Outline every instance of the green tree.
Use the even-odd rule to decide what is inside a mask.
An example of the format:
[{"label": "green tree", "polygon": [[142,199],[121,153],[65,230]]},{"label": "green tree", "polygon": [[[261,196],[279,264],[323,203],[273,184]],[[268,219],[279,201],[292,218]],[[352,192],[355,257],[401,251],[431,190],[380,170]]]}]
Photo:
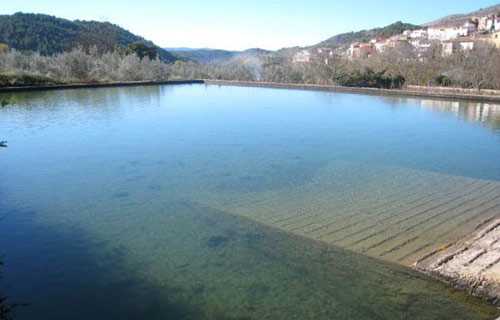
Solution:
[{"label": "green tree", "polygon": [[157,58],[158,54],[156,47],[147,45],[143,42],[142,41],[138,41],[131,44],[126,47],[126,54],[134,53],[137,54],[142,60],[145,56],[152,60]]}]

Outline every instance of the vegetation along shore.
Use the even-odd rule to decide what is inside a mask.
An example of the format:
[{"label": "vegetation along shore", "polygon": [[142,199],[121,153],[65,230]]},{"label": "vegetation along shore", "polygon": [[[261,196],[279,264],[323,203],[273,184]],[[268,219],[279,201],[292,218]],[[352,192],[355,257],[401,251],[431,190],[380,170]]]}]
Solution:
[{"label": "vegetation along shore", "polygon": [[[0,16],[0,50],[0,87],[110,82],[140,81],[191,80],[197,79],[326,85],[391,89],[400,89],[408,86],[447,87],[470,89],[479,92],[486,89],[500,89],[500,51],[494,42],[482,40],[495,36],[488,30],[469,32],[475,37],[464,50],[448,50],[448,42],[430,34],[432,27],[422,27],[399,22],[383,28],[337,36],[308,48],[286,48],[275,51],[252,49],[239,52],[222,52],[218,50],[171,52],[160,47],[115,25],[105,22],[75,22],[50,16],[19,13],[11,16]],[[26,31],[34,28],[45,34],[56,34],[60,41],[47,43],[36,37],[27,38]],[[369,51],[355,45],[372,38]],[[423,48],[411,46],[417,41]],[[377,46],[385,49],[376,50]]]}]

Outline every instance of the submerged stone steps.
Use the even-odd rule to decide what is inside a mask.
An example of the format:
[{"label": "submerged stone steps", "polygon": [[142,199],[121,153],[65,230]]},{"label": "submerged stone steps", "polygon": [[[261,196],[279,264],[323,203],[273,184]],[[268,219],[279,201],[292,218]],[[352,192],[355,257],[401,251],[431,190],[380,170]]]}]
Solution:
[{"label": "submerged stone steps", "polygon": [[319,172],[306,184],[263,191],[255,190],[240,192],[225,193],[215,192],[206,195],[206,203],[218,209],[238,214],[289,232],[318,240],[387,260],[410,266],[421,253],[427,249],[442,245],[458,237],[468,228],[481,220],[492,216],[497,212],[500,201],[500,182],[443,174],[413,169],[338,163],[324,168]]},{"label": "submerged stone steps", "polygon": [[[223,211],[244,216],[267,225],[298,235],[310,238],[357,252],[410,267],[421,257],[454,243],[472,228],[482,221],[500,217],[500,182],[399,167],[336,162],[319,169],[310,180],[300,185],[282,183],[282,187],[265,190],[243,188],[233,192],[208,192],[198,200],[210,206]],[[500,268],[488,254],[478,258],[476,263],[481,263],[482,268],[468,269],[500,282],[497,272]]]},{"label": "submerged stone steps", "polygon": [[475,295],[491,300],[495,303],[500,303],[500,218],[493,218],[483,222],[471,232],[455,243],[449,245],[435,250],[418,260],[414,265],[415,269],[453,285],[463,289]]}]

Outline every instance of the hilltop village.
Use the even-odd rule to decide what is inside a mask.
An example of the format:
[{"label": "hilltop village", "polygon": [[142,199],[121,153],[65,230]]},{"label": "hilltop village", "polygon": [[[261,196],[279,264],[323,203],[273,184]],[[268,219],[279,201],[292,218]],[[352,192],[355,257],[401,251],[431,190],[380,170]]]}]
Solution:
[{"label": "hilltop village", "polygon": [[335,56],[344,58],[350,60],[354,60],[369,57],[374,54],[386,52],[390,49],[398,49],[409,50],[414,52],[423,59],[426,52],[434,45],[440,47],[442,56],[448,56],[459,51],[472,51],[477,42],[488,42],[494,44],[500,48],[500,15],[491,15],[483,17],[472,17],[465,23],[461,25],[450,25],[434,26],[413,30],[407,30],[400,34],[392,36],[380,35],[372,39],[366,43],[355,42],[346,47],[336,48],[323,46],[312,49],[301,50],[294,55],[293,60],[294,63],[306,63],[315,57],[322,57],[328,64],[328,59]]}]

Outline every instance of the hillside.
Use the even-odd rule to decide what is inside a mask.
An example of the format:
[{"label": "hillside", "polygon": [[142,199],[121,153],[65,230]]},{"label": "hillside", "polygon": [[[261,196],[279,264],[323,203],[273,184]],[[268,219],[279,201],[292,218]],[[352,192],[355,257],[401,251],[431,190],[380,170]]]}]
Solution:
[{"label": "hillside", "polygon": [[432,26],[455,25],[461,25],[468,21],[471,16],[475,16],[482,17],[493,14],[498,14],[500,11],[500,4],[490,7],[481,9],[470,13],[464,14],[458,14],[447,16],[437,20],[422,25],[427,27]]},{"label": "hillside", "polygon": [[366,42],[370,41],[374,37],[383,35],[386,36],[391,36],[403,33],[406,30],[414,30],[420,28],[420,26],[415,25],[398,21],[398,22],[392,24],[384,27],[371,29],[369,30],[364,30],[356,32],[352,32],[336,35],[318,44],[313,46],[314,47],[328,46],[335,47],[339,47],[350,44],[353,42]]},{"label": "hillside", "polygon": [[190,49],[186,48],[186,49],[171,51],[176,55],[185,59],[194,61],[204,63],[216,62],[224,60],[228,60],[234,57],[238,52],[234,51],[223,50],[215,49]]},{"label": "hillside", "polygon": [[181,50],[171,51],[178,57],[202,63],[221,62],[230,60],[236,57],[244,55],[249,56],[265,55],[271,52],[263,49],[255,48],[249,49],[242,51],[234,51],[214,49],[196,49],[182,48]]},{"label": "hillside", "polygon": [[[73,21],[42,14],[17,13],[13,15],[0,15],[0,43],[6,43],[10,47],[22,51],[37,51],[44,55],[51,55],[69,50],[79,45],[86,47],[92,45],[96,45],[100,51],[112,50],[116,47],[124,47],[137,41],[141,41],[148,45],[154,45],[153,43],[124,29],[117,25],[112,24],[108,22],[86,21],[77,20]],[[164,61],[172,62],[178,59],[169,52],[156,46],[159,55]]]}]

